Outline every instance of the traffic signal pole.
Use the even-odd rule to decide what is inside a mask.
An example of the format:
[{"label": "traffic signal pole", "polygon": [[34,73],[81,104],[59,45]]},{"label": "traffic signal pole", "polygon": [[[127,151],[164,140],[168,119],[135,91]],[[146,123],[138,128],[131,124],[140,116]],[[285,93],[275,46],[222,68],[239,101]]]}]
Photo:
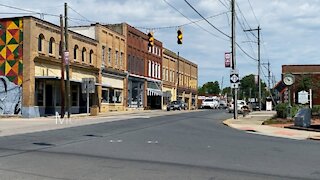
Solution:
[{"label": "traffic signal pole", "polygon": [[[235,0],[231,0],[232,19],[231,28],[232,34],[231,39],[232,43],[232,69],[235,70],[236,68],[236,53],[235,34]],[[237,101],[238,97],[238,92],[237,88],[234,88],[234,101],[233,103],[234,119],[237,119],[238,117]]]}]

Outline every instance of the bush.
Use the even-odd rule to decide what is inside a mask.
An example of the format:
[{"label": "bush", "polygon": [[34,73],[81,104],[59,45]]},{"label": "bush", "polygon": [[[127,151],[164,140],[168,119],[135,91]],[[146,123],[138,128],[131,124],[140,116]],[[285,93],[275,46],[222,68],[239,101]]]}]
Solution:
[{"label": "bush", "polygon": [[280,118],[286,118],[287,116],[287,109],[288,103],[280,103],[276,105],[275,108],[277,112],[277,117]]},{"label": "bush", "polygon": [[311,112],[312,110],[312,114],[316,115],[320,114],[320,105],[315,105],[313,106]]}]

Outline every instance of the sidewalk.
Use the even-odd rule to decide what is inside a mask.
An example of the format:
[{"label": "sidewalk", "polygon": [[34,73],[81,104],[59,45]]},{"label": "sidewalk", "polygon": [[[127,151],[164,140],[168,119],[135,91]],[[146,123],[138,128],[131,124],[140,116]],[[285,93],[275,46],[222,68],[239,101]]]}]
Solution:
[{"label": "sidewalk", "polygon": [[60,119],[53,116],[34,118],[5,117],[0,117],[0,136],[7,136],[21,134],[36,132],[52,130],[60,129],[79,126],[108,122],[138,118],[147,118],[159,116],[164,115],[177,114],[185,112],[190,112],[189,110],[183,111],[169,111],[169,112],[161,110],[138,110],[136,111],[117,111],[113,112],[101,113],[97,116],[88,116],[87,114],[83,114],[71,115],[70,119],[64,118],[66,119]]},{"label": "sidewalk", "polygon": [[320,132],[315,132],[300,130],[291,129],[276,127],[274,127],[266,125],[262,125],[263,122],[273,117],[276,113],[275,111],[255,111],[244,117],[240,114],[237,120],[232,119],[228,119],[223,122],[226,125],[233,128],[245,131],[252,133],[270,136],[286,138],[292,139],[303,140],[309,139],[320,140]]}]

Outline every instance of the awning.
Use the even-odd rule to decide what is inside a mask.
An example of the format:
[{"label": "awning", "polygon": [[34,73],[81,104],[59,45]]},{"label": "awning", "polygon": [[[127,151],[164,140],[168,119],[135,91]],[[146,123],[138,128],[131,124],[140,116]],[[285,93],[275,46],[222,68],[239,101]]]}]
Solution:
[{"label": "awning", "polygon": [[162,96],[162,91],[158,89],[147,88],[147,95],[150,96]]}]

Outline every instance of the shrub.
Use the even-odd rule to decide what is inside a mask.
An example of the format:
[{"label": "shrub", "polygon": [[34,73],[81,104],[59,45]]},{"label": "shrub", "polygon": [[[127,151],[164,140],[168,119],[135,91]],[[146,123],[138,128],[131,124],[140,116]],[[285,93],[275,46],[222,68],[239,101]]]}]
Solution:
[{"label": "shrub", "polygon": [[313,112],[311,113],[317,115],[320,114],[320,105],[315,105],[313,106],[311,111]]},{"label": "shrub", "polygon": [[277,117],[282,118],[286,118],[287,116],[287,109],[288,103],[280,103],[276,105],[275,108],[277,112]]}]

